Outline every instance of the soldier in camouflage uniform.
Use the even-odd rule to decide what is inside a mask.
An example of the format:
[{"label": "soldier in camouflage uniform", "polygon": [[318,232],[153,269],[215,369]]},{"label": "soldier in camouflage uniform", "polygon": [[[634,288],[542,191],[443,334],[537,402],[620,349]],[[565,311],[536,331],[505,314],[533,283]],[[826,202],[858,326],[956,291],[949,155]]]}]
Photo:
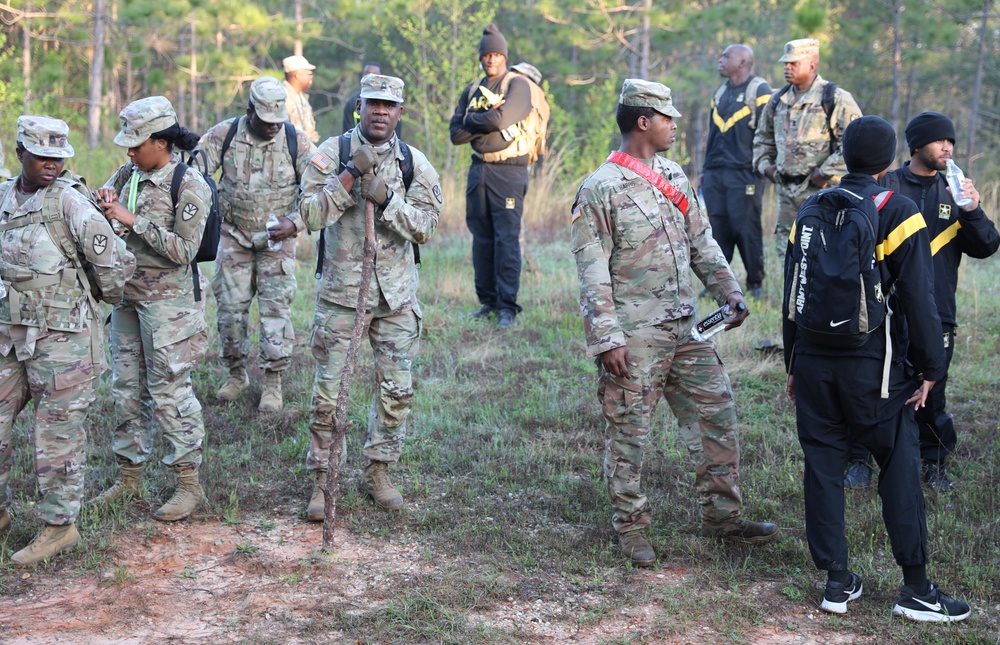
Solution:
[{"label": "soldier in camouflage uniform", "polygon": [[2,142],[0,142],[0,178],[5,180],[10,178],[10,172],[5,166],[5,157]]},{"label": "soldier in camouflage uniform", "polygon": [[599,373],[598,396],[607,422],[605,440],[605,472],[613,509],[613,521],[623,553],[639,566],[651,566],[657,556],[645,535],[652,518],[648,500],[640,489],[644,452],[655,407],[663,395],[680,423],[698,435],[702,445],[688,445],[697,461],[695,484],[702,508],[702,534],[749,543],[766,542],[777,537],[776,525],[745,520],[740,514],[739,455],[736,412],[732,389],[713,342],[694,342],[690,333],[698,315],[692,268],[721,306],[724,302],[739,313],[729,327],[740,325],[748,314],[742,293],[679,164],[656,155],[672,146],[679,112],[673,107],[669,87],[631,78],[623,84],[616,118],[624,140],[620,149],[581,185],[572,212],[572,248],[577,264],[588,353],[596,357]]},{"label": "soldier in camouflage uniform", "polygon": [[[252,82],[246,116],[237,118],[234,136],[224,153],[223,146],[235,120],[228,120],[214,126],[202,137],[200,145],[206,156],[210,173],[221,167],[223,172],[219,184],[220,209],[223,219],[221,235],[212,286],[218,305],[217,322],[221,345],[220,357],[229,369],[229,376],[217,393],[218,399],[234,401],[250,382],[245,368],[250,348],[248,334],[249,314],[252,298],[257,295],[260,318],[260,349],[258,361],[265,371],[259,410],[271,412],[282,410],[281,372],[289,368],[295,337],[290,308],[296,291],[295,266],[296,236],[305,226],[298,212],[299,180],[315,147],[302,130],[295,128],[296,157],[294,166],[284,129],[288,116],[285,90],[275,78],[263,77]],[[270,214],[276,214],[278,222],[269,235],[267,223]],[[269,249],[268,241],[281,244],[277,250]]]},{"label": "soldier in camouflage uniform", "polygon": [[315,67],[305,57],[297,55],[286,57],[283,61],[283,67],[285,75],[283,86],[287,94],[288,120],[304,132],[311,142],[318,143],[320,137],[316,129],[316,123],[306,90],[312,86]]},{"label": "soldier in camouflage uniform", "polygon": [[789,41],[779,62],[784,63],[784,77],[789,84],[777,91],[761,113],[753,144],[753,167],[756,172],[776,184],[777,210],[775,241],[779,259],[783,261],[791,226],[803,202],[823,188],[839,183],[841,176],[847,172],[842,153],[842,135],[848,124],[862,113],[849,92],[837,87],[833,95],[832,110],[828,118],[823,102],[824,88],[830,83],[818,75],[819,43],[814,38]]},{"label": "soldier in camouflage uniform", "polygon": [[399,139],[393,133],[403,109],[403,80],[393,77],[371,74],[362,79],[361,122],[349,133],[351,157],[340,172],[339,137],[327,139],[312,157],[303,178],[302,213],[310,230],[327,229],[322,281],[319,285],[310,347],[317,362],[307,467],[316,473],[316,482],[307,513],[309,520],[323,520],[323,493],[335,412],[344,363],[353,328],[364,249],[366,199],[376,204],[376,259],[369,294],[366,324],[376,363],[376,391],[372,405],[364,454],[370,463],[365,467],[360,486],[382,509],[401,510],[404,500],[388,479],[388,465],[398,461],[412,404],[411,363],[418,350],[422,316],[416,294],[418,279],[412,244],[425,244],[435,230],[443,203],[438,175],[423,153],[411,147],[414,181],[406,188],[400,165],[404,157]]},{"label": "soldier in camouflage uniform", "polygon": [[40,116],[19,117],[17,155],[22,164],[20,177],[0,185],[0,271],[3,279],[0,299],[0,493],[0,533],[9,529],[10,478],[14,420],[31,398],[35,400],[34,444],[37,484],[42,497],[33,510],[46,527],[29,545],[12,556],[13,563],[31,565],[77,544],[80,538],[74,523],[81,507],[86,459],[85,418],[96,393],[97,379],[106,368],[98,297],[112,303],[119,301],[134,261],[83,186],[60,176],[65,160],[75,154],[68,140],[68,125],[61,120]]},{"label": "soldier in camouflage uniform", "polygon": [[153,431],[159,431],[172,448],[162,461],[174,471],[178,484],[172,497],[153,514],[160,521],[176,521],[190,516],[206,498],[198,478],[204,435],[202,408],[192,387],[191,370],[203,357],[207,346],[207,333],[203,310],[195,305],[191,263],[199,247],[211,202],[211,191],[200,173],[191,168],[184,171],[176,204],[172,203],[171,182],[180,157],[173,149],[192,150],[197,146],[198,135],[180,126],[171,103],[160,95],[132,102],[120,113],[121,131],[113,141],[128,151],[129,160],[96,193],[107,218],[116,222],[137,260],[136,272],[126,285],[124,299],[112,312],[111,341],[113,364],[112,389],[118,423],[111,444],[121,470],[119,480],[98,499],[108,501],[140,494],[143,466],[152,452]]}]

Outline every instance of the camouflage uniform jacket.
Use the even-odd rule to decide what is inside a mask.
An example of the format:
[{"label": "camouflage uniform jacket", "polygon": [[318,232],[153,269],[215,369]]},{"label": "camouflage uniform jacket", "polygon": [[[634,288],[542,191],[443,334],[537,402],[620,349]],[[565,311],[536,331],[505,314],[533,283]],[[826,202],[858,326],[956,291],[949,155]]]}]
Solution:
[{"label": "camouflage uniform jacket", "polygon": [[288,113],[288,120],[301,129],[312,143],[319,143],[319,134],[316,129],[316,124],[312,109],[306,93],[297,91],[285,80],[283,84],[287,94],[286,106]]},{"label": "camouflage uniform jacket", "polygon": [[589,354],[595,356],[626,344],[625,334],[633,330],[693,315],[697,312],[697,290],[692,284],[690,268],[699,276],[719,303],[740,287],[712,234],[707,217],[698,205],[687,177],[676,162],[656,156],[652,168],[688,197],[689,209],[686,217],[651,183],[631,171],[611,163],[605,163],[583,183],[578,192],[573,210],[571,236],[572,250],[576,258],[581,295],[580,303]]},{"label": "camouflage uniform jacket", "polygon": [[[438,175],[423,153],[411,146],[414,166],[414,179],[409,190],[405,190],[399,165],[402,154],[394,136],[390,153],[381,156],[375,171],[394,193],[385,209],[376,208],[375,234],[376,238],[375,266],[369,293],[368,307],[377,306],[380,292],[393,311],[406,304],[416,305],[417,274],[411,243],[424,244],[430,239],[437,225],[443,202]],[[317,295],[330,302],[349,307],[356,307],[364,252],[365,200],[360,197],[360,179],[349,194],[338,179],[339,157],[338,136],[326,140],[312,157],[302,180],[303,193],[301,209],[309,229],[315,231],[327,228],[323,277]],[[351,134],[351,152],[363,144],[358,127]]]},{"label": "camouflage uniform jacket", "polygon": [[753,169],[763,177],[765,168],[775,164],[778,172],[788,176],[808,175],[817,167],[822,175],[836,184],[847,171],[843,158],[841,144],[844,131],[851,121],[861,116],[861,111],[850,93],[840,88],[836,89],[830,123],[834,133],[833,153],[831,153],[830,130],[827,125],[827,118],[821,102],[823,87],[829,83],[817,74],[812,85],[803,93],[793,87],[784,93],[776,105],[771,101],[764,107],[753,142]]},{"label": "camouflage uniform jacket", "polygon": [[239,116],[239,124],[224,159],[220,159],[221,148],[233,121],[227,120],[215,125],[201,137],[200,145],[208,160],[208,172],[213,173],[221,167],[223,172],[219,185],[220,212],[223,218],[235,226],[234,236],[246,248],[254,248],[253,235],[265,231],[266,222],[270,213],[287,217],[294,223],[297,233],[306,228],[298,210],[299,181],[315,148],[302,130],[296,129],[297,157],[294,169],[287,147],[285,133],[281,131],[271,140],[258,139],[249,131],[247,118]]},{"label": "camouflage uniform jacket", "polygon": [[181,159],[176,152],[170,161],[160,169],[149,172],[138,170],[131,161],[122,166],[104,185],[117,191],[119,203],[128,208],[130,179],[134,171],[138,173],[139,179],[134,226],[125,236],[127,248],[135,255],[137,268],[125,287],[125,299],[132,301],[162,300],[193,293],[193,282],[190,264],[196,256],[205,227],[207,214],[211,205],[211,192],[203,177],[195,169],[190,169],[183,175],[176,209],[171,202],[170,187],[174,169]]},{"label": "camouflage uniform jacket", "polygon": [[[45,329],[78,332],[84,328],[86,320],[99,312],[88,313],[87,292],[73,258],[67,256],[59,240],[51,237],[41,216],[50,191],[62,191],[57,197],[69,236],[75,244],[77,254],[104,300],[112,303],[120,301],[126,280],[126,265],[132,260],[122,243],[115,243],[116,238],[110,224],[93,202],[72,188],[61,178],[54,183],[31,194],[19,207],[15,195],[17,180],[0,184],[0,227],[7,229],[0,232],[0,270],[9,292],[0,305],[0,323],[18,324]],[[17,225],[18,219],[35,220],[22,226]],[[28,285],[29,281],[35,286],[29,289],[18,288],[18,284]]]}]

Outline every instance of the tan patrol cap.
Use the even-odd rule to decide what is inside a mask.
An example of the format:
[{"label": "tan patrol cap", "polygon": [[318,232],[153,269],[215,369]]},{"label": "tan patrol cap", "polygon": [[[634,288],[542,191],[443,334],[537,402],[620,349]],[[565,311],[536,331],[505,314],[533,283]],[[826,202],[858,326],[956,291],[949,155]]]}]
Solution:
[{"label": "tan patrol cap", "polygon": [[298,55],[294,55],[282,59],[284,72],[289,73],[301,70],[312,70],[317,69],[315,65],[310,64],[308,60],[303,56]]},{"label": "tan patrol cap", "polygon": [[170,101],[162,96],[153,96],[134,101],[125,107],[120,113],[121,132],[114,138],[114,143],[120,147],[131,148],[138,146],[148,139],[153,134],[164,130],[177,123],[176,113]]},{"label": "tan patrol cap", "polygon": [[69,158],[74,156],[75,151],[68,141],[69,129],[67,123],[61,120],[46,116],[23,115],[18,118],[17,123],[18,130],[17,139],[26,150],[36,156],[54,158]]},{"label": "tan patrol cap", "polygon": [[625,79],[618,103],[629,106],[649,107],[666,116],[677,118],[683,116],[672,106],[671,90],[663,84],[637,79]]},{"label": "tan patrol cap", "polygon": [[258,117],[263,121],[270,123],[283,123],[289,119],[286,103],[287,93],[281,82],[272,77],[267,76],[256,79],[250,86],[250,100]]},{"label": "tan patrol cap", "polygon": [[511,66],[511,70],[518,72],[531,79],[536,84],[540,85],[542,81],[542,75],[536,67],[526,62],[522,62],[515,65]]},{"label": "tan patrol cap", "polygon": [[404,81],[400,78],[378,74],[368,74],[363,77],[361,83],[361,91],[360,98],[365,99],[377,99],[399,103],[403,103],[403,93]]},{"label": "tan patrol cap", "polygon": [[812,56],[818,55],[819,49],[819,40],[811,38],[791,40],[785,45],[783,57],[779,58],[779,62],[795,62],[806,58]]}]

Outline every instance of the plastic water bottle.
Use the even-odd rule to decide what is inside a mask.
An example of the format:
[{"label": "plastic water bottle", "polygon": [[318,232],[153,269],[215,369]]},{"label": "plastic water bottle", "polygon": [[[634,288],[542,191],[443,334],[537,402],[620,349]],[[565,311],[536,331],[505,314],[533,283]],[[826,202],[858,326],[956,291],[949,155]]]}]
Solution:
[{"label": "plastic water bottle", "polygon": [[960,168],[950,159],[947,162],[946,179],[951,191],[953,199],[959,207],[963,207],[971,203],[972,199],[963,195],[962,184],[965,178],[964,174]]},{"label": "plastic water bottle", "polygon": [[268,249],[272,251],[280,251],[282,247],[282,242],[272,240],[270,236],[271,232],[279,226],[279,221],[277,217],[274,213],[271,213],[268,218],[266,225],[266,229],[268,233]]},{"label": "plastic water bottle", "polygon": [[692,330],[691,334],[693,339],[698,342],[703,342],[708,340],[717,334],[725,330],[727,325],[735,319],[738,312],[746,308],[741,302],[736,312],[732,311],[728,303],[707,316],[697,323]]}]

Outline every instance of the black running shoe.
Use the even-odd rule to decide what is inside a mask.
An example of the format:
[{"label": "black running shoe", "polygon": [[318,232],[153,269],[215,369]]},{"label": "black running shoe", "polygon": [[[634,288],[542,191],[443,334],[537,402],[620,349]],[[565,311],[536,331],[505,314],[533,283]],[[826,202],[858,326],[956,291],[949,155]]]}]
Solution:
[{"label": "black running shoe", "polygon": [[905,585],[901,587],[900,596],[893,610],[893,614],[908,618],[915,621],[926,622],[955,622],[963,620],[969,616],[971,612],[970,606],[966,603],[955,599],[940,591],[932,582],[929,591],[926,595],[919,595],[910,587]]},{"label": "black running shoe", "polygon": [[821,608],[825,611],[838,614],[844,614],[847,610],[847,603],[860,597],[863,589],[860,576],[849,571],[850,581],[847,585],[831,580],[827,581]]}]

